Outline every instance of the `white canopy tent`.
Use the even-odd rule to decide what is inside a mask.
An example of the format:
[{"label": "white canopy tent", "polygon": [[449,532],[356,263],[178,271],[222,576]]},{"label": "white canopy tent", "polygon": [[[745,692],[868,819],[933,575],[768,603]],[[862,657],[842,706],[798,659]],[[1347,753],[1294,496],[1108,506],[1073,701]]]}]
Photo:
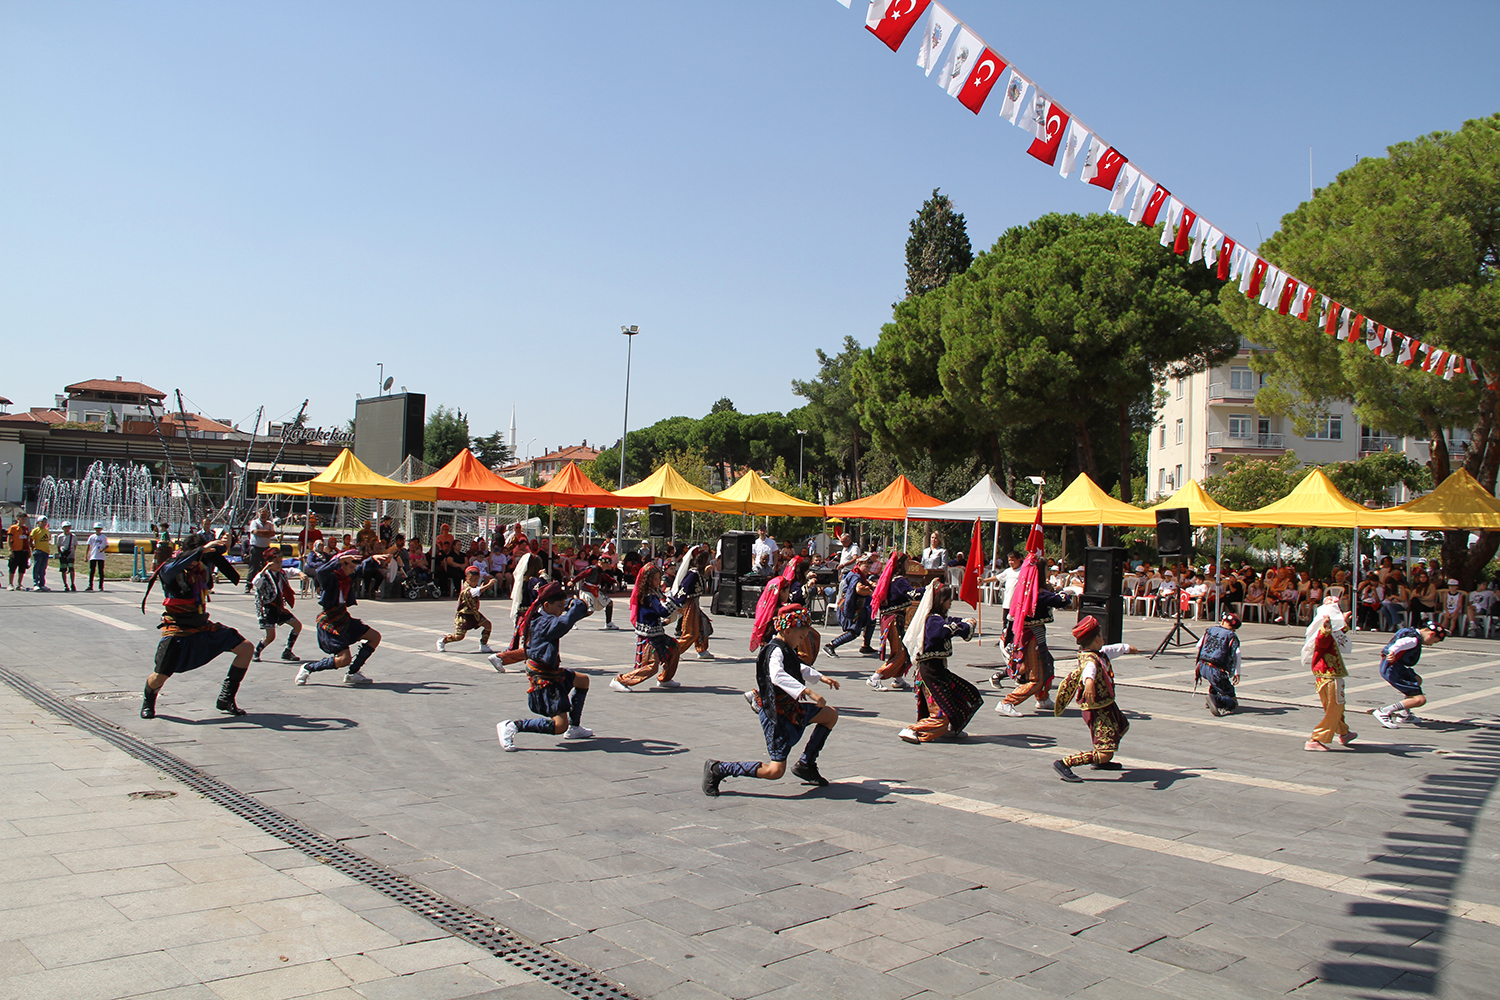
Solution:
[{"label": "white canopy tent", "polygon": [[915,520],[948,520],[971,521],[977,519],[989,522],[996,522],[998,509],[1030,509],[1029,505],[1018,502],[1005,493],[987,473],[964,496],[949,502],[931,507],[909,507],[907,513],[909,518]]}]

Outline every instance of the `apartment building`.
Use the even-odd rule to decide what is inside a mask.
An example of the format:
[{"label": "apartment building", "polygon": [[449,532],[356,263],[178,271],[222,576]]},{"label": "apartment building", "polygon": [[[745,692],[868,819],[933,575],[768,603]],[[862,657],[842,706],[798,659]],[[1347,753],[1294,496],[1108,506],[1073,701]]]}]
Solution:
[{"label": "apartment building", "polygon": [[[1388,450],[1406,453],[1412,460],[1425,464],[1430,457],[1427,439],[1405,437],[1361,424],[1350,401],[1331,402],[1328,413],[1304,434],[1297,433],[1290,418],[1265,414],[1256,409],[1256,397],[1264,378],[1250,367],[1251,344],[1242,341],[1241,351],[1224,365],[1181,379],[1169,379],[1165,387],[1167,396],[1149,441],[1147,495],[1155,500],[1167,496],[1190,479],[1202,481],[1218,474],[1232,457],[1277,458],[1291,450],[1306,465],[1355,460],[1364,455]],[[1468,430],[1449,431],[1449,444],[1455,455],[1467,444]],[[1403,488],[1398,488],[1393,503],[1411,499]]]}]

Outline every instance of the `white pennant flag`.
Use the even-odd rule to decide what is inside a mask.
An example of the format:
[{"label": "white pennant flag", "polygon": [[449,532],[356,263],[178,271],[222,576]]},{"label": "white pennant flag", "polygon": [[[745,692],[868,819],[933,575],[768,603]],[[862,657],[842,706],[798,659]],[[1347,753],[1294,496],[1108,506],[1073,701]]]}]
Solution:
[{"label": "white pennant flag", "polygon": [[1321,296],[1319,326],[1319,330],[1327,330],[1328,312],[1331,300],[1327,295]]},{"label": "white pennant flag", "polygon": [[1364,324],[1365,342],[1366,347],[1373,353],[1378,353],[1382,345],[1378,326],[1374,320],[1366,319]]},{"label": "white pennant flag", "polygon": [[1204,243],[1203,252],[1206,268],[1214,269],[1217,265],[1224,234],[1215,227],[1210,226]]},{"label": "white pennant flag", "polygon": [[1274,308],[1289,277],[1287,273],[1271,265],[1266,280],[1263,284],[1258,302],[1262,307]]},{"label": "white pennant flag", "polygon": [[1156,181],[1141,172],[1139,184],[1128,215],[1128,221],[1132,224],[1138,224],[1143,216],[1152,195],[1156,187]]},{"label": "white pennant flag", "polygon": [[1342,312],[1339,323],[1339,332],[1338,336],[1340,341],[1347,341],[1349,337],[1351,325],[1355,314],[1352,309],[1345,307]]},{"label": "white pennant flag", "polygon": [[1397,337],[1400,335],[1393,331],[1387,330],[1386,336],[1381,348],[1380,353],[1380,357],[1389,357],[1395,354],[1397,349],[1396,345]]},{"label": "white pennant flag", "polygon": [[[1136,200],[1143,205],[1145,198],[1149,196],[1149,188],[1155,186],[1141,174],[1139,170],[1127,162],[1120,169],[1108,208],[1109,212],[1114,213],[1120,211],[1124,204],[1128,194],[1137,177],[1143,178],[1141,188],[1137,190]],[[1141,189],[1147,189],[1144,196]]]},{"label": "white pennant flag", "polygon": [[1025,113],[1017,125],[1045,142],[1049,138],[1047,124],[1053,104],[1051,97],[1039,87],[1035,87]]},{"label": "white pennant flag", "polygon": [[1069,177],[1074,169],[1078,153],[1087,142],[1093,142],[1098,140],[1091,138],[1089,129],[1078,122],[1076,118],[1070,121],[1067,134],[1060,151],[1059,173],[1064,178]]},{"label": "white pennant flag", "polygon": [[1182,212],[1186,205],[1174,197],[1169,198],[1164,226],[1161,235],[1160,244],[1164,247],[1170,247],[1174,246]]},{"label": "white pennant flag", "polygon": [[1450,380],[1459,372],[1458,364],[1460,359],[1458,355],[1453,355],[1449,358],[1446,370],[1443,375],[1444,380]]},{"label": "white pennant flag", "polygon": [[1246,290],[1248,279],[1244,277],[1244,272],[1249,271],[1248,261],[1252,259],[1253,255],[1247,248],[1237,243],[1231,252],[1231,261],[1228,279],[1232,281],[1241,280],[1240,289],[1242,293]]},{"label": "white pennant flag", "polygon": [[922,41],[918,51],[917,64],[929,77],[938,65],[943,51],[950,41],[952,33],[959,23],[957,19],[937,2],[930,5],[930,11]]},{"label": "white pennant flag", "polygon": [[1081,180],[1087,183],[1097,176],[1100,159],[1109,147],[1095,135],[1090,138],[1089,146],[1081,174]]},{"label": "white pennant flag", "polygon": [[1018,116],[1024,105],[1024,99],[1032,83],[1012,67],[1009,81],[1006,87],[999,115],[1013,124],[1018,124]]},{"label": "white pennant flag", "polygon": [[984,42],[965,25],[959,24],[956,37],[948,50],[948,54],[937,76],[937,84],[945,89],[952,96],[957,97],[963,87],[974,64],[984,50]]},{"label": "white pennant flag", "polygon": [[1245,250],[1244,255],[1240,260],[1239,292],[1248,296],[1250,287],[1258,257],[1252,252]]},{"label": "white pennant flag", "polygon": [[1193,239],[1188,258],[1190,263],[1202,260],[1205,255],[1205,242],[1212,227],[1204,220],[1200,218],[1195,222],[1196,234]]}]

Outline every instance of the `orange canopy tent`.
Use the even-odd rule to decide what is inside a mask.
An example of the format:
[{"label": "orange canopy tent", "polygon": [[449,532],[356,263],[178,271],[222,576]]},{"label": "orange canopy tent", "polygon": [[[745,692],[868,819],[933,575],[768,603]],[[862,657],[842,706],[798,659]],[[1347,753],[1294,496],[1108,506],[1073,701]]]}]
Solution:
[{"label": "orange canopy tent", "polygon": [[903,475],[899,475],[890,485],[876,494],[869,497],[828,506],[827,511],[830,516],[879,520],[907,520],[909,507],[932,507],[940,505],[941,501],[920,491]]},{"label": "orange canopy tent", "polygon": [[488,468],[468,449],[464,449],[440,469],[409,484],[414,487],[436,487],[438,500],[525,504],[542,503],[535,498],[538,491],[506,480]]},{"label": "orange canopy tent", "polygon": [[650,506],[650,498],[621,497],[595,484],[580,471],[575,463],[571,461],[548,482],[532,491],[530,503],[570,507],[627,508],[640,509]]}]

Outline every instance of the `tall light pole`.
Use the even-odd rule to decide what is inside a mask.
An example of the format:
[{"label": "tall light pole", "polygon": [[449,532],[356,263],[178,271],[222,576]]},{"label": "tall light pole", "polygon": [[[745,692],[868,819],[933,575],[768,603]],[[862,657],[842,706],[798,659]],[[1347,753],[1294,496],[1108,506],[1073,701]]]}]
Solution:
[{"label": "tall light pole", "polygon": [[803,450],[807,431],[803,429],[799,429],[795,432],[799,435],[799,488],[803,486]]},{"label": "tall light pole", "polygon": [[[628,406],[631,360],[633,345],[633,337],[639,334],[638,326],[621,326],[621,333],[627,337],[627,366],[625,388],[619,476],[617,488],[624,488],[626,446],[628,435]],[[617,519],[616,542],[618,552],[623,554],[623,508],[617,508]]]}]

